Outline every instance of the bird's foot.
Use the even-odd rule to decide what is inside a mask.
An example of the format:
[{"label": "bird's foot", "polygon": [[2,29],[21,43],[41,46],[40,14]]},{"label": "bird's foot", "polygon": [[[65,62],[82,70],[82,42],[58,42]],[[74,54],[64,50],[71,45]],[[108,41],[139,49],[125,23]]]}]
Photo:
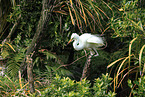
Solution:
[{"label": "bird's foot", "polygon": [[95,57],[100,55],[98,53],[93,55]]},{"label": "bird's foot", "polygon": [[99,56],[98,52],[94,50],[95,51],[90,51],[91,56],[95,56],[93,57]]},{"label": "bird's foot", "polygon": [[100,55],[98,53],[92,54],[94,53],[90,53],[90,55],[95,57],[98,56]]}]

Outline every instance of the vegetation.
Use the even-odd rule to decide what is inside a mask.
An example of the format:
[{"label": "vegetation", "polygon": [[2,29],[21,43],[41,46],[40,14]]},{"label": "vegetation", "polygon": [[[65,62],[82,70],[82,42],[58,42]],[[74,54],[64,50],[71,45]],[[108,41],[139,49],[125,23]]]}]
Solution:
[{"label": "vegetation", "polygon": [[[106,0],[102,1],[94,0],[0,0],[0,53],[0,68],[1,72],[0,77],[0,95],[7,96],[32,96],[73,97],[112,97],[119,96],[129,97],[133,96],[138,97],[142,97],[145,91],[144,86],[145,75],[144,77],[145,67],[145,7],[144,9],[145,3],[143,0]],[[98,34],[104,37],[106,42],[107,48],[99,48],[99,56],[91,58],[88,67],[86,66],[88,53],[81,51],[75,51],[72,46],[72,44],[67,45],[68,40],[70,39],[70,35],[75,32],[79,34],[86,33]],[[84,70],[87,74],[82,77]]]}]

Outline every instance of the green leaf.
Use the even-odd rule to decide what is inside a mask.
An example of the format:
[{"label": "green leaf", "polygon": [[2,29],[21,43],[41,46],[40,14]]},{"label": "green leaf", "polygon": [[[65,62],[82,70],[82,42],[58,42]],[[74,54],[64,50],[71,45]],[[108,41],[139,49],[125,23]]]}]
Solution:
[{"label": "green leaf", "polygon": [[1,54],[4,59],[8,56],[9,56],[9,52],[7,50],[3,50]]}]

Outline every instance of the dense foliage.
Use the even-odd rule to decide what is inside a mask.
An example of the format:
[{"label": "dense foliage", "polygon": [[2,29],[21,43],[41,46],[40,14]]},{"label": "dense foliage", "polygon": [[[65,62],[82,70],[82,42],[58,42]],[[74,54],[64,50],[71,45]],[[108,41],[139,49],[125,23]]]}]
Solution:
[{"label": "dense foliage", "polygon": [[[99,78],[95,79],[95,81],[93,87],[90,87],[91,85],[90,81],[83,79],[82,81],[78,81],[72,80],[68,77],[61,78],[61,77],[57,75],[53,78],[47,84],[47,86],[42,85],[39,81],[35,81],[35,87],[37,91],[37,92],[32,95],[29,91],[27,85],[29,84],[27,83],[20,83],[25,81],[18,79],[20,80],[11,81],[9,77],[5,76],[6,77],[1,77],[1,81],[2,80],[7,82],[1,82],[0,84],[2,88],[0,93],[6,96],[11,96],[9,95],[15,96],[19,95],[20,96],[49,96],[54,97],[58,96],[63,97],[81,97],[79,96],[85,97],[83,96],[88,97],[94,96],[101,97],[114,97],[116,94],[113,92],[109,90],[111,83],[112,78],[110,78],[108,74],[104,75],[104,74]],[[41,90],[38,88],[43,87],[43,89]]]},{"label": "dense foliage", "polygon": [[[144,9],[145,2],[142,0],[121,0],[123,1],[115,0],[111,1],[109,0],[105,1],[91,0],[4,0],[0,0],[0,53],[0,68],[1,72],[0,77],[0,93],[4,96],[50,96],[54,97],[58,96],[63,97],[84,97],[103,97],[126,96],[143,96],[144,92],[144,84],[145,76],[144,78],[145,66],[145,7]],[[79,34],[86,33],[98,34],[106,39],[105,40],[106,48],[98,48],[99,56],[91,58],[91,64],[88,69],[86,78],[81,80],[82,72],[87,60],[86,54],[83,50],[79,51],[75,51],[72,46],[72,44],[67,45],[70,35],[75,32]]]},{"label": "dense foliage", "polygon": [[[144,77],[138,78],[138,80],[135,81],[133,81],[133,83],[132,82],[131,80],[128,80],[128,85],[131,88],[131,92],[130,95],[133,94],[134,97],[143,97],[144,96],[144,93],[145,91],[144,90],[145,89],[145,84],[144,81],[145,81],[145,76],[143,76]],[[133,84],[134,83],[134,84]]]}]

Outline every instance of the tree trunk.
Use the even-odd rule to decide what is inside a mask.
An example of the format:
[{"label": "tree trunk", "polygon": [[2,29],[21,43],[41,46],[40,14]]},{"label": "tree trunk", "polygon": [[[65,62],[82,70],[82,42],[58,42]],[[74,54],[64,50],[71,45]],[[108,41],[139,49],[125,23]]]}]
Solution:
[{"label": "tree trunk", "polygon": [[[37,26],[36,32],[33,38],[31,43],[26,52],[26,58],[25,58],[23,63],[21,64],[21,68],[20,66],[23,76],[23,78],[26,73],[27,70],[27,72],[28,78],[30,90],[31,93],[34,93],[35,91],[34,87],[33,72],[32,73],[33,68],[32,59],[31,60],[32,55],[30,58],[30,55],[34,50],[37,44],[37,42],[40,36],[40,33],[43,33],[43,31],[45,27],[44,27],[49,18],[48,12],[46,10],[48,5],[47,1],[48,3],[48,0],[42,0],[42,10],[40,19]],[[27,65],[27,69],[26,71],[26,67]],[[25,61],[26,59],[26,63]]]},{"label": "tree trunk", "polygon": [[47,21],[48,17],[48,12],[46,11],[47,7],[47,4],[48,0],[43,0],[42,2],[43,6],[42,7],[42,11],[40,19],[38,23],[36,32],[34,36],[31,44],[27,50],[26,54],[29,55],[35,48],[37,44],[36,43],[38,40],[40,36],[40,33],[42,33],[45,25]]},{"label": "tree trunk", "polygon": [[[37,44],[37,42],[40,36],[40,33],[43,33],[43,30],[45,25],[48,20],[48,16],[49,16],[47,11],[44,10],[47,9],[47,4],[48,0],[43,0],[42,3],[43,7],[42,5],[42,10],[40,19],[37,26],[36,32],[33,38],[31,43],[26,52],[26,55],[30,55],[30,52],[31,54],[34,50]],[[26,66],[27,66],[25,62],[26,59],[24,59],[24,61],[21,65],[21,70],[24,77],[24,73],[26,70]]]},{"label": "tree trunk", "polygon": [[89,68],[92,56],[93,55],[89,55],[87,59],[84,67],[83,70],[82,76],[80,80],[81,80],[88,77],[89,73]]},{"label": "tree trunk", "polygon": [[27,68],[28,79],[29,85],[30,93],[34,93],[35,92],[34,85],[33,72],[32,73],[33,68],[32,59],[29,54],[28,56],[27,54],[26,58]]}]

